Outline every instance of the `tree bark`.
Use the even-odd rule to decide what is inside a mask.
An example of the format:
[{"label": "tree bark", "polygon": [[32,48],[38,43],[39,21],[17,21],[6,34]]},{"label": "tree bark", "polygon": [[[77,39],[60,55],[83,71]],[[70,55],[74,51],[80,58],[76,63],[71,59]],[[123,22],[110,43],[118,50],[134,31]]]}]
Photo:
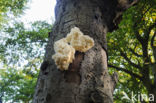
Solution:
[{"label": "tree bark", "polygon": [[[115,75],[111,77],[108,73],[107,66],[107,51],[106,35],[107,31],[112,30],[114,26],[113,23],[113,18],[115,18],[115,10],[117,6],[117,0],[57,0],[57,4],[55,9],[56,15],[56,20],[52,31],[49,36],[49,41],[47,47],[44,61],[41,66],[41,70],[39,75],[35,92],[34,96],[33,103],[113,103],[113,93],[115,85],[117,81],[117,76]],[[75,26],[79,28],[86,35],[88,35],[94,39],[95,44],[93,48],[84,53],[76,52],[74,62],[69,66],[69,70],[63,71],[58,70],[52,58],[54,51],[53,46],[54,42],[66,36],[70,32],[71,28],[75,27]]]}]

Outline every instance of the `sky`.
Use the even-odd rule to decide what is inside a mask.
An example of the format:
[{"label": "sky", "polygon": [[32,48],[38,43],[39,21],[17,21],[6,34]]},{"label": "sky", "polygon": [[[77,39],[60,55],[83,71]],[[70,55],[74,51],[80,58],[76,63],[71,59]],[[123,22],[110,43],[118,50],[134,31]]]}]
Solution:
[{"label": "sky", "polygon": [[50,23],[52,23],[54,20],[54,9],[56,2],[56,0],[31,0],[28,4],[28,9],[25,10],[25,14],[21,17],[21,20],[25,23],[27,23],[40,20],[45,20],[49,22]]}]

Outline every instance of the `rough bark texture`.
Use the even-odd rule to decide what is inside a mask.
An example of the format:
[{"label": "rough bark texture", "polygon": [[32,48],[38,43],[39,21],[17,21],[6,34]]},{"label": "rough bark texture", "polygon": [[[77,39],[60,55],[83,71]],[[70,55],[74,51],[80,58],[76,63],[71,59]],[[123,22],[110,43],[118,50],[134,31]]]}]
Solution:
[{"label": "rough bark texture", "polygon": [[[111,77],[108,73],[107,67],[106,36],[107,31],[113,29],[113,19],[115,16],[115,11],[117,4],[117,0],[57,0],[57,4],[55,9],[56,13],[56,19],[51,35],[50,33],[49,42],[46,49],[45,59],[41,66],[41,69],[37,83],[36,90],[34,96],[33,103],[113,103],[113,93],[114,87],[117,81],[117,76],[115,75]],[[69,71],[62,71],[58,70],[54,62],[51,57],[54,53],[53,46],[54,42],[64,37],[69,33],[71,28],[75,27],[75,26],[80,28],[81,31],[86,35],[88,35],[94,39],[95,43],[94,47],[88,51],[84,53],[76,52],[75,56],[75,60],[73,62],[69,67]]]}]

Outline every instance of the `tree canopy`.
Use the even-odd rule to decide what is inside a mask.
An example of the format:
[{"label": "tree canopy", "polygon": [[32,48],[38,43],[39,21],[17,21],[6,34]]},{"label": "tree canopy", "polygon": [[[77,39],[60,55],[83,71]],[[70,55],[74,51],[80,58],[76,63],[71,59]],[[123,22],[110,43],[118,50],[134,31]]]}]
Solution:
[{"label": "tree canopy", "polygon": [[1,28],[3,24],[9,21],[9,19],[14,18],[12,17],[16,17],[23,13],[23,12],[26,7],[26,3],[27,5],[28,0],[0,0],[0,26]]},{"label": "tree canopy", "polygon": [[29,100],[29,103],[32,99],[36,82],[38,76],[39,70],[40,65],[43,60],[44,48],[46,44],[48,37],[48,33],[50,30],[52,26],[44,21],[37,21],[33,23],[31,23],[30,28],[26,28],[23,23],[19,22],[15,22],[13,26],[9,26],[4,28],[3,33],[9,36],[1,38],[2,44],[1,42],[0,48],[1,46],[1,58],[0,58],[2,66],[0,70],[0,86],[1,84],[0,91],[1,95],[0,96],[2,97],[3,101],[7,101],[18,102],[22,101],[27,103]]},{"label": "tree canopy", "polygon": [[[44,47],[46,44],[48,37],[48,33],[50,30],[52,26],[45,21],[38,21],[31,23],[29,23],[29,27],[26,28],[23,22],[17,21],[15,21],[14,17],[17,18],[23,13],[26,7],[28,0],[1,0],[0,3],[0,29],[1,33],[0,40],[0,101],[7,102],[12,102],[16,103],[23,102],[28,103],[26,102],[31,102],[33,95],[39,71],[39,67],[42,61],[44,52]],[[9,21],[12,20],[11,24]]]},{"label": "tree canopy", "polygon": [[131,95],[132,91],[136,94],[139,95],[139,93],[146,93],[144,94],[152,93],[151,90],[152,88],[154,92],[154,89],[156,84],[154,82],[155,78],[156,60],[155,56],[156,40],[156,5],[155,7],[156,3],[154,0],[147,1],[149,0],[142,0],[137,5],[130,8],[123,14],[122,19],[122,20],[119,25],[119,28],[111,33],[107,33],[108,43],[108,51],[109,57],[108,66],[116,71],[117,70],[119,74],[120,79],[119,80],[119,84],[116,92],[114,93],[116,94],[115,98],[118,102],[122,101],[120,100],[123,95],[122,93],[123,91],[130,95]]}]

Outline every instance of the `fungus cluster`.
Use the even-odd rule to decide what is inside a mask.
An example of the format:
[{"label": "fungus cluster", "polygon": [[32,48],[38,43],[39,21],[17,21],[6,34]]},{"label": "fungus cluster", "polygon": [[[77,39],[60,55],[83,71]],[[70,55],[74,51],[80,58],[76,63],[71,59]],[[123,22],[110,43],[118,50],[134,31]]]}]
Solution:
[{"label": "fungus cluster", "polygon": [[51,57],[54,59],[55,63],[60,70],[68,70],[69,64],[72,63],[72,62],[75,57],[74,58],[75,52],[75,51],[84,52],[85,52],[94,46],[94,40],[90,37],[86,35],[85,35],[81,32],[79,28],[75,27],[73,28],[72,28],[69,34],[67,34],[66,38],[63,38],[55,42],[54,45],[55,54]]}]

